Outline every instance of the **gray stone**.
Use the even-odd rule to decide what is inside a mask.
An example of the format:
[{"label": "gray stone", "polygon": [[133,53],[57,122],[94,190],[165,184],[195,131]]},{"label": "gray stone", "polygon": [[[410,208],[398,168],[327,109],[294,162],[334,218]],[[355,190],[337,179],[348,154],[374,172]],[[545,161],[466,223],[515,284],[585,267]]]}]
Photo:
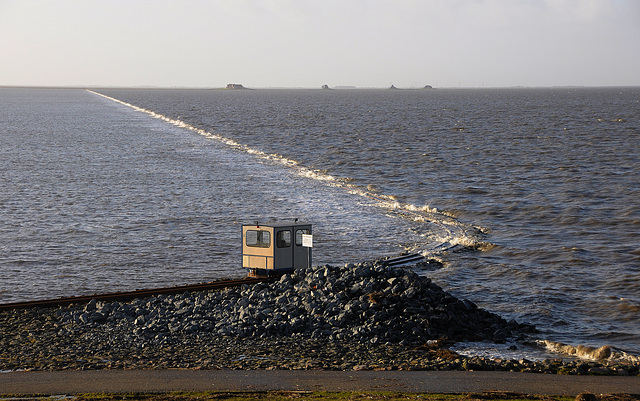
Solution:
[{"label": "gray stone", "polygon": [[[318,368],[349,368],[364,366],[372,368],[417,369],[484,369],[575,372],[582,374],[638,374],[638,367],[622,365],[605,368],[600,364],[538,363],[523,360],[495,362],[481,359],[451,361],[433,356],[419,346],[446,336],[448,340],[501,341],[523,335],[521,329],[531,330],[531,326],[506,321],[466,300],[462,301],[445,292],[427,278],[401,268],[388,268],[379,264],[366,262],[342,267],[324,266],[298,270],[273,282],[223,290],[159,296],[125,302],[98,302],[53,310],[50,314],[28,315],[31,320],[47,317],[57,325],[45,330],[38,329],[39,334],[33,346],[15,339],[24,330],[9,331],[13,324],[27,327],[29,323],[0,312],[0,369],[16,369],[2,351],[15,349],[15,344],[21,344],[19,359],[24,366],[33,367],[39,355],[52,355],[46,364],[50,368],[85,368],[92,366],[114,369],[129,368],[183,368],[207,361],[203,368]],[[58,347],[65,351],[50,351],[47,344]],[[238,359],[238,352],[251,357]],[[100,362],[94,355],[111,362]]]}]

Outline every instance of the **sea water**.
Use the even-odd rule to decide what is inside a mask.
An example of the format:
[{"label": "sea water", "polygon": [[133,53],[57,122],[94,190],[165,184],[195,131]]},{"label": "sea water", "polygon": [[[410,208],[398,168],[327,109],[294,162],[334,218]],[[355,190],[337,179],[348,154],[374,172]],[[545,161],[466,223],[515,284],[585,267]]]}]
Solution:
[{"label": "sea water", "polygon": [[640,88],[454,89],[416,90],[148,90],[1,88],[0,97],[0,302],[23,300],[192,283],[245,275],[240,266],[240,224],[248,222],[297,218],[314,223],[314,264],[341,264],[416,251],[443,261],[443,269],[421,272],[458,297],[467,298],[503,317],[537,325],[541,339],[596,346],[610,344],[633,353],[640,351],[640,254],[639,231]]}]

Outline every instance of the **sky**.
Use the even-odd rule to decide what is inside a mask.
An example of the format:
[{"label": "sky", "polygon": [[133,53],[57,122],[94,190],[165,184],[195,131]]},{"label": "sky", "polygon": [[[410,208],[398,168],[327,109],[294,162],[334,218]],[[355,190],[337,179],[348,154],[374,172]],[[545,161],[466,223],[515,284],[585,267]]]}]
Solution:
[{"label": "sky", "polygon": [[221,87],[229,83],[240,83],[248,87],[301,87],[318,88],[323,85],[369,87],[481,87],[540,86],[640,86],[640,0],[178,0],[0,0],[0,86],[108,86]]}]

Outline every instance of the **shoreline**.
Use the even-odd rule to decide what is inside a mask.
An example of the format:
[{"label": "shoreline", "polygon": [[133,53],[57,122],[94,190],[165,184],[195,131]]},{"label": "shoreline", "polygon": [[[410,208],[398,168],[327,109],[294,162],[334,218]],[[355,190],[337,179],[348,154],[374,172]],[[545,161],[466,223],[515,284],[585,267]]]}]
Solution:
[{"label": "shoreline", "polygon": [[548,359],[542,361],[514,360],[461,355],[449,349],[450,344],[466,341],[503,342],[513,340],[520,343],[530,341],[536,329],[529,325],[507,320],[476,306],[472,301],[456,299],[428,279],[403,268],[386,267],[379,261],[342,266],[318,266],[286,275],[275,283],[247,285],[237,288],[141,298],[126,302],[91,302],[55,308],[0,311],[0,370],[155,370],[178,369],[203,370],[303,370],[350,371],[501,371],[583,375],[639,376],[639,362]]}]

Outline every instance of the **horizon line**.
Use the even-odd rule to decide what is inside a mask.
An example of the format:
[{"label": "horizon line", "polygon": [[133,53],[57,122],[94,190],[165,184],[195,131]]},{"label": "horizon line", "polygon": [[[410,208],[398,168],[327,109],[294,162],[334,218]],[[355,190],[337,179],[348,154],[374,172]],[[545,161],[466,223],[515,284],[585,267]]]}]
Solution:
[{"label": "horizon line", "polygon": [[350,90],[423,90],[427,91],[441,89],[526,89],[579,88],[627,88],[640,87],[640,84],[622,85],[530,85],[492,86],[433,86],[427,85],[423,87],[404,87],[392,85],[383,87],[377,86],[368,86],[338,85],[325,87],[321,86],[293,86],[289,87],[285,86],[245,86],[239,89],[232,89],[221,86],[197,86],[175,85],[170,86],[156,85],[12,85],[0,85],[0,88],[22,88],[45,89],[156,89],[208,90],[225,90],[232,91],[255,90]]}]

